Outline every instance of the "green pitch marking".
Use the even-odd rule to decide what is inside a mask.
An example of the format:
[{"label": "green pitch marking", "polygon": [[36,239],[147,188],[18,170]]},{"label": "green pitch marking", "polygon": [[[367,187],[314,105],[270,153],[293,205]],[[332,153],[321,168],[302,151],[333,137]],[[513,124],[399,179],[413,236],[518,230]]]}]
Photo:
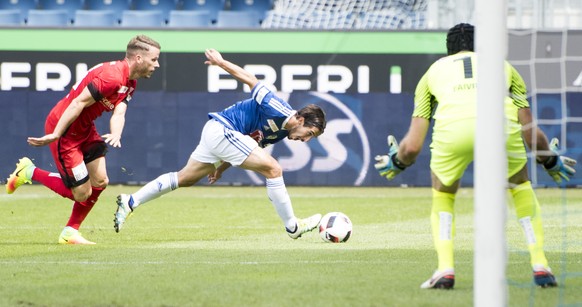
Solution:
[{"label": "green pitch marking", "polygon": [[147,34],[161,43],[163,52],[174,52],[179,53],[194,52],[199,53],[208,48],[214,48],[222,52],[243,53],[320,53],[343,54],[441,54],[446,53],[443,42],[444,33],[440,32],[404,32],[388,31],[366,32],[342,32],[338,31],[318,32],[276,31],[186,31],[160,30],[131,30],[119,29],[107,30],[85,29],[17,29],[0,29],[0,51],[51,51],[112,52],[124,51],[126,45],[130,38],[138,34]]}]

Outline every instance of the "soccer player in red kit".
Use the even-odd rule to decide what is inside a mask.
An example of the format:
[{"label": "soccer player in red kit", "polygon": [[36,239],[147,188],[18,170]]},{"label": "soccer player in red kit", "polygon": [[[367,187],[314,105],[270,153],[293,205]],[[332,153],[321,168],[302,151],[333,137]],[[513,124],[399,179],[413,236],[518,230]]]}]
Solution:
[{"label": "soccer player in red kit", "polygon": [[[98,64],[88,71],[87,75],[71,89],[67,96],[60,100],[48,115],[45,125],[45,135],[41,137],[29,137],[27,141],[32,146],[49,146],[58,170],[58,174],[49,172],[35,166],[29,158],[25,157],[19,160],[14,171],[7,180],[6,187],[7,193],[11,194],[20,186],[25,183],[39,182],[63,197],[68,198],[74,201],[72,213],[66,226],[59,237],[59,244],[96,244],[85,239],[78,231],[81,224],[97,201],[99,196],[108,184],[105,157],[108,145],[119,148],[128,103],[131,99],[139,78],[149,78],[159,66],[160,44],[154,40],[144,35],[138,35],[130,40],[127,46],[125,59]],[[110,133],[100,137],[93,121],[105,112],[113,112],[110,121]]]}]

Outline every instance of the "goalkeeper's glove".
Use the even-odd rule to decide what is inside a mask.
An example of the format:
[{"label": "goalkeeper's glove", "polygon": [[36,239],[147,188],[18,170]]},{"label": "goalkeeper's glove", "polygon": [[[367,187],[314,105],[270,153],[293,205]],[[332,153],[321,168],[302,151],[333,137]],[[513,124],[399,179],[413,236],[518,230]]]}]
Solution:
[{"label": "goalkeeper's glove", "polygon": [[397,159],[396,155],[397,155],[399,147],[398,143],[395,137],[390,134],[387,139],[389,148],[389,151],[387,155],[377,155],[375,158],[376,163],[374,167],[378,170],[379,174],[389,180],[391,180],[398,174],[406,169],[407,165],[405,165]]},{"label": "goalkeeper's glove", "polygon": [[569,182],[569,178],[575,174],[576,172],[574,168],[577,162],[576,160],[569,157],[559,155],[558,150],[559,141],[557,138],[553,138],[550,143],[550,150],[555,154],[548,158],[545,162],[541,163],[543,167],[556,183],[561,184],[563,179]]}]

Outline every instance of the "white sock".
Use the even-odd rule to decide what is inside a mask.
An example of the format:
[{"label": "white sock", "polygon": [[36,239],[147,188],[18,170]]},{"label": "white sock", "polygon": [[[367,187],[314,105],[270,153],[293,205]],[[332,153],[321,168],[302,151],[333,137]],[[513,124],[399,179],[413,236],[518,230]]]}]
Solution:
[{"label": "white sock", "polygon": [[286,228],[292,231],[296,229],[296,223],[297,223],[292,206],[291,201],[289,196],[284,182],[283,177],[278,177],[270,179],[268,177],[266,180],[267,194],[270,200],[274,206],[278,214]]},{"label": "white sock", "polygon": [[149,201],[157,198],[169,192],[178,188],[178,181],[177,172],[172,172],[161,175],[154,180],[148,183],[139,190],[131,195],[133,201],[132,208],[134,209],[141,204],[143,204]]}]

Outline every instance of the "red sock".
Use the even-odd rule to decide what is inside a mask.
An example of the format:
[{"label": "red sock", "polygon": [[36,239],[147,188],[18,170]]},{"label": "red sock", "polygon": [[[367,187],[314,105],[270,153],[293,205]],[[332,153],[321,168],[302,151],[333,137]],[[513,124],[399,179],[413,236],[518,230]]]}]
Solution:
[{"label": "red sock", "polygon": [[70,198],[68,199],[74,200],[72,192],[63,182],[59,174],[57,173],[51,173],[45,170],[39,169],[41,168],[36,167],[33,173],[32,180],[39,182],[50,189],[65,198]]},{"label": "red sock", "polygon": [[75,202],[73,206],[72,212],[69,220],[66,226],[69,226],[73,228],[78,230],[81,224],[87,216],[97,201],[104,188],[92,187],[92,193],[90,197],[84,202]]}]

